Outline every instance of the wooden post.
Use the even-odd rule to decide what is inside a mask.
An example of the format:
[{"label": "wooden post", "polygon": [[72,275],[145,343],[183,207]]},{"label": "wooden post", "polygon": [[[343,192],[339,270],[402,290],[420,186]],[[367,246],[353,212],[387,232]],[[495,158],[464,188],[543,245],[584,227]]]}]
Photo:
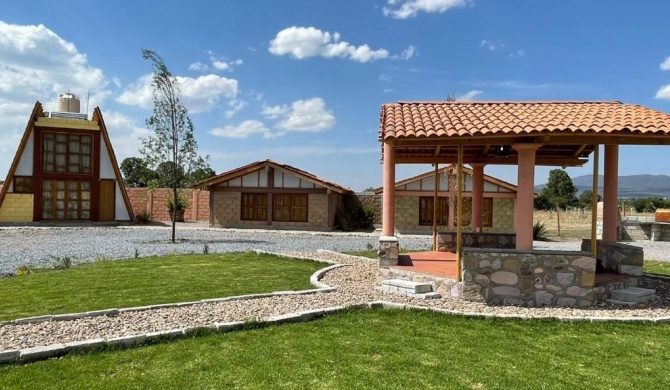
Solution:
[{"label": "wooden post", "polygon": [[463,202],[462,198],[463,182],[463,146],[458,144],[458,161],[457,174],[458,180],[457,197],[457,230],[456,239],[457,261],[457,280],[459,283],[462,279],[461,264],[462,266],[462,234]]},{"label": "wooden post", "polygon": [[597,213],[599,178],[599,153],[600,145],[594,145],[593,160],[593,172],[592,195],[591,238],[591,251],[594,256],[597,254]]},{"label": "wooden post", "polygon": [[560,221],[560,206],[557,202],[556,204],[557,216],[557,233],[559,237],[561,236]]},{"label": "wooden post", "polygon": [[433,224],[432,228],[433,232],[433,251],[437,251],[437,226],[438,204],[438,200],[439,174],[438,170],[439,164],[435,163],[435,185],[433,203]]}]

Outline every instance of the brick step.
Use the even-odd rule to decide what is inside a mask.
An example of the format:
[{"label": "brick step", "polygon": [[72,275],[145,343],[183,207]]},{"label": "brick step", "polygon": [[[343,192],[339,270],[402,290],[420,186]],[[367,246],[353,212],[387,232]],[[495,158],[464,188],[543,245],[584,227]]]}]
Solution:
[{"label": "brick step", "polygon": [[626,287],[628,288],[614,290],[610,292],[610,300],[623,302],[627,302],[633,304],[651,301],[651,300],[655,299],[656,290],[637,287]]},{"label": "brick step", "polygon": [[419,298],[432,299],[441,298],[441,295],[433,291],[433,286],[429,283],[423,283],[397,279],[382,280],[381,291]]}]

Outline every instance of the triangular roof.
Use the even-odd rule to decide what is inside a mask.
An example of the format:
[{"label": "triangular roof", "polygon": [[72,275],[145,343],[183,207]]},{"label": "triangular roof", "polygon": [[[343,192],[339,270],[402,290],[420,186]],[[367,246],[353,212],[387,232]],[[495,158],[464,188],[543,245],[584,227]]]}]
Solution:
[{"label": "triangular roof", "polygon": [[[501,187],[509,190],[513,192],[517,192],[518,187],[510,183],[485,174],[484,175],[484,181]],[[421,174],[396,182],[395,187],[399,187],[428,178],[434,177],[435,171],[434,170]],[[452,164],[446,166],[438,171],[440,174],[447,173],[453,174],[456,169],[456,165]],[[472,176],[472,169],[468,168],[464,166],[463,169],[464,174]],[[374,190],[375,194],[379,194],[383,193],[383,187],[379,187]]]},{"label": "triangular roof", "polygon": [[292,166],[268,159],[266,160],[254,162],[207,179],[197,184],[197,188],[205,186],[209,187],[241,177],[253,172],[269,167],[289,172],[305,180],[339,193],[349,193],[353,191],[348,188],[319,177],[311,173],[299,169]]},{"label": "triangular roof", "polygon": [[[13,160],[4,183],[0,190],[0,206],[3,203],[10,184],[14,176],[20,160],[24,152],[31,133],[33,132],[36,123],[39,117],[46,117],[42,104],[37,101],[30,117],[16,153]],[[130,220],[134,220],[134,215],[120,171],[117,162],[116,158],[100,108],[96,107],[93,112],[92,121],[97,122],[100,128],[100,133],[107,150],[115,176],[118,185],[119,185],[126,209]]]}]

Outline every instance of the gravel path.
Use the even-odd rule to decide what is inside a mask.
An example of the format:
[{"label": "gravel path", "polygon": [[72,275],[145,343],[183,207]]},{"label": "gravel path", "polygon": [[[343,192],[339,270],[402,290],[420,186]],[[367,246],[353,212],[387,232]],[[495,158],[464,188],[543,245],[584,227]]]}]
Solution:
[{"label": "gravel path", "polygon": [[17,325],[0,325],[0,351],[99,338],[112,338],[187,327],[209,325],[219,322],[259,319],[306,310],[361,303],[379,300],[454,310],[467,314],[472,313],[504,316],[541,317],[588,317],[605,318],[618,317],[657,318],[670,316],[670,282],[642,278],[642,285],[657,287],[657,297],[655,301],[632,308],[619,308],[602,304],[588,309],[564,308],[528,308],[508,306],[488,306],[482,303],[469,302],[447,298],[424,300],[404,297],[375,290],[377,269],[376,262],[359,258],[344,257],[329,253],[305,253],[287,252],[286,254],[350,264],[353,266],[334,269],[326,273],[322,281],[339,289],[335,292],[263,298],[248,300],[198,304],[193,306],[166,308],[135,312],[125,312],[113,317],[97,317],[66,321],[57,321]]},{"label": "gravel path", "polygon": [[[56,257],[71,257],[73,264],[93,261],[95,258],[118,259],[174,254],[203,253],[206,244],[210,253],[237,252],[257,249],[275,252],[297,251],[302,252],[312,252],[318,249],[326,249],[340,252],[347,251],[360,251],[377,248],[378,235],[370,233],[336,233],[284,231],[219,229],[178,227],[176,238],[182,242],[174,244],[170,242],[170,227],[144,227],[130,226],[111,228],[34,228],[0,228],[0,275],[13,273],[20,266],[50,267],[54,265]],[[430,246],[431,240],[429,236],[405,236],[401,243],[403,248],[411,250],[427,250]]]}]

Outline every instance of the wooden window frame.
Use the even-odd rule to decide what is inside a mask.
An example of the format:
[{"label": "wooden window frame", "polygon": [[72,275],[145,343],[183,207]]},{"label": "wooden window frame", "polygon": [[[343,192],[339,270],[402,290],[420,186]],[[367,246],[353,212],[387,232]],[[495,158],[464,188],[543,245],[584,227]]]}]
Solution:
[{"label": "wooden window frame", "polygon": [[[427,196],[419,197],[419,226],[432,226],[433,224],[434,197]],[[437,226],[448,226],[449,197],[438,197],[438,220]],[[429,208],[422,208],[422,204],[425,202],[429,204]]]},{"label": "wooden window frame", "polygon": [[[240,212],[240,220],[245,221],[267,221],[267,194],[263,193],[241,193],[240,204],[241,205]],[[249,207],[251,210],[251,216],[247,217],[245,214],[245,207]],[[250,203],[245,205],[245,198],[250,200]]]},{"label": "wooden window frame", "polygon": [[[32,194],[34,190],[34,184],[32,176],[14,176],[13,183],[13,192],[23,194]],[[24,181],[28,181],[29,183],[25,185]]]},{"label": "wooden window frame", "polygon": [[[68,134],[56,132],[42,132],[42,172],[49,174],[62,174],[89,175],[93,174],[94,139],[93,135],[87,134]],[[64,156],[64,170],[58,170],[57,160],[60,155]],[[47,150],[47,138],[51,138],[53,142],[53,146],[52,150]],[[58,144],[64,144],[65,148],[65,152],[58,152]],[[82,152],[83,145],[89,145],[89,153]],[[71,143],[76,143],[78,151],[73,151],[71,147]],[[77,157],[78,162],[72,164],[71,159]],[[58,137],[65,137],[65,141],[59,141]],[[90,142],[82,142],[82,138],[87,138]],[[84,163],[84,159],[88,159],[88,167]],[[52,169],[47,169],[47,165],[52,165]],[[77,171],[70,169],[77,166]],[[48,155],[51,155],[51,159],[49,159]],[[89,172],[84,172],[86,168]]]},{"label": "wooden window frame", "polygon": [[[297,222],[306,223],[309,219],[309,212],[308,208],[309,200],[309,194],[293,194],[273,194],[272,216],[272,220],[278,222]],[[288,218],[284,218],[283,215],[288,215]],[[282,212],[277,212],[278,210],[282,210]]]},{"label": "wooden window frame", "polygon": [[[46,179],[42,181],[42,214],[41,216],[43,220],[92,220],[93,198],[92,194],[93,182],[86,180],[78,180]],[[50,199],[43,196],[47,188],[46,183],[50,184],[48,191],[53,195]],[[76,212],[77,218],[68,218],[68,212]],[[70,191],[76,191],[76,197],[72,198],[68,196]],[[88,199],[83,199],[82,194],[86,190],[89,194]],[[58,181],[64,183],[62,190],[58,189],[57,185]],[[47,201],[51,201],[52,205],[48,210],[45,205]],[[58,202],[63,202],[63,207],[60,211],[57,206]],[[63,218],[56,217],[59,211],[63,212]],[[77,188],[73,189],[69,188],[71,183],[75,183]],[[84,184],[88,184],[88,190],[82,189]],[[87,212],[89,217],[83,217],[82,213]],[[58,197],[59,191],[63,192],[63,197]],[[46,215],[50,211],[52,216],[48,217]],[[88,203],[88,208],[83,207],[85,203]],[[69,207],[74,204],[74,208]]]}]

